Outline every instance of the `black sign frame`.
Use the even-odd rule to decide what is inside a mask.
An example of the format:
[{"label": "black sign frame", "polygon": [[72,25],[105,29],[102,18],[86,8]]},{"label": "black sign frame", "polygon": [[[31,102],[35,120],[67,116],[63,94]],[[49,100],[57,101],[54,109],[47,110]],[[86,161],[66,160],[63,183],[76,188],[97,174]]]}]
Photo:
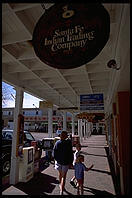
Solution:
[{"label": "black sign frame", "polygon": [[33,46],[36,54],[40,59],[43,62],[52,67],[60,69],[70,69],[78,67],[83,65],[87,63],[96,57],[102,50],[106,44],[109,38],[110,28],[110,18],[109,14],[102,4],[98,3],[72,3],[68,4],[64,3],[60,3],[54,5],[47,10],[45,12],[41,17],[35,27],[33,34]]}]

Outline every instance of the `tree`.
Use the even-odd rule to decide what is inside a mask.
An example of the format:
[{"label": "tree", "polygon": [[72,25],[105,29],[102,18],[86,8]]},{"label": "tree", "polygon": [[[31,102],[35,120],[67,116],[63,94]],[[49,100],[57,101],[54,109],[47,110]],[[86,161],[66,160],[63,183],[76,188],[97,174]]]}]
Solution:
[{"label": "tree", "polygon": [[13,92],[16,92],[12,89],[14,88],[9,85],[3,82],[2,83],[2,106],[8,105],[7,104],[9,100],[15,100],[15,95],[14,97]]}]

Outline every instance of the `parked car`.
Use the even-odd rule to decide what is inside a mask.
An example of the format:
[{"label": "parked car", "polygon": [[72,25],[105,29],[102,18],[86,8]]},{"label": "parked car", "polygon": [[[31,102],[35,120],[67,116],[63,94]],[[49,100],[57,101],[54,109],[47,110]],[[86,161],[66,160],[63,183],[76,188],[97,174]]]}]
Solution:
[{"label": "parked car", "polygon": [[[3,176],[7,175],[8,173],[9,175],[11,163],[11,154],[12,144],[13,130],[11,130],[5,129],[7,130],[2,130],[2,166]],[[41,149],[42,144],[41,140],[35,140],[35,139],[30,132],[26,131],[24,131],[24,145],[22,146],[26,147],[31,146],[31,142],[33,141],[37,141],[37,148],[39,152],[39,157],[41,157],[42,153],[42,147]]]}]

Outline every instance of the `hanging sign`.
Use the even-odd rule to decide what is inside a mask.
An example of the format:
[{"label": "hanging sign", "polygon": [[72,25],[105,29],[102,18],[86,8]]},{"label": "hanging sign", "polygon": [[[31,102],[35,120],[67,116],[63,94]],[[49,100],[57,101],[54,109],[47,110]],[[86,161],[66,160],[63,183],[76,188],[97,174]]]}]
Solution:
[{"label": "hanging sign", "polygon": [[78,107],[61,107],[59,108],[57,109],[59,110],[78,110]]},{"label": "hanging sign", "polygon": [[82,112],[78,114],[77,113],[77,118],[80,119],[85,119],[89,121],[89,122],[93,122],[96,121],[97,123],[98,120],[102,120],[104,117],[104,113],[92,113]]},{"label": "hanging sign", "polygon": [[104,110],[104,105],[103,94],[89,94],[85,95],[80,95],[80,110],[84,111],[85,110]]},{"label": "hanging sign", "polygon": [[53,103],[49,101],[39,101],[39,107],[40,109],[51,108],[53,107]]},{"label": "hanging sign", "polygon": [[66,69],[75,68],[87,63],[96,57],[101,51],[104,47],[107,42],[109,37],[110,27],[110,18],[108,13],[106,9],[100,4],[80,3],[67,4],[62,3],[54,5],[47,10],[45,12],[39,20],[36,25],[33,34],[33,46],[36,54],[40,59],[43,62],[52,67],[60,69]]}]

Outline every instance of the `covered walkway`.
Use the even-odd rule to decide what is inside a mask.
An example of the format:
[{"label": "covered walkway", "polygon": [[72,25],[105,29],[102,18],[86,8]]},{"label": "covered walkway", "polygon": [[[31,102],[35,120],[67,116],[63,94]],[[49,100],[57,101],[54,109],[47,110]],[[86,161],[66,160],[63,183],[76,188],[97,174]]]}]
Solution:
[{"label": "covered walkway", "polygon": [[[84,195],[116,195],[118,194],[118,190],[117,185],[115,180],[115,176],[113,172],[112,165],[111,161],[108,155],[108,148],[105,135],[93,135],[83,140],[82,145],[82,150],[84,153],[85,159],[84,161],[86,166],[88,166],[88,168],[91,164],[95,164],[92,170],[88,172],[85,172],[84,189]],[[43,167],[41,167],[41,172],[36,174],[33,179],[26,183],[19,183],[15,185],[11,185],[7,188],[3,190],[2,194],[5,195],[59,195],[59,191],[58,172],[54,169],[54,165],[52,163],[48,166],[47,166],[43,164]],[[63,195],[76,195],[76,188],[72,187],[69,182],[74,173],[74,169],[69,169],[68,173],[67,174],[66,187],[65,185],[66,190]],[[75,149],[73,146],[73,150]]]}]

